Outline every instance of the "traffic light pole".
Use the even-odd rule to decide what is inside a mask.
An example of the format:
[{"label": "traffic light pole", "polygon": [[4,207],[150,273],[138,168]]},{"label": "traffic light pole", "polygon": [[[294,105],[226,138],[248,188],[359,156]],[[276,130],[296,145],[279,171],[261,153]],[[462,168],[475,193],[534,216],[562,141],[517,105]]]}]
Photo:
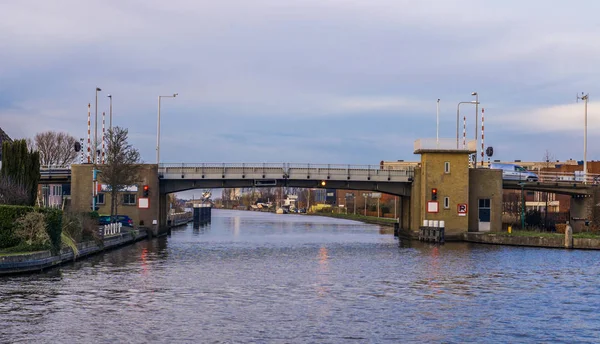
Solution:
[{"label": "traffic light pole", "polygon": [[92,195],[92,211],[96,211],[97,193],[97,175],[99,171],[94,167],[93,170],[93,179],[92,188],[93,186]]}]

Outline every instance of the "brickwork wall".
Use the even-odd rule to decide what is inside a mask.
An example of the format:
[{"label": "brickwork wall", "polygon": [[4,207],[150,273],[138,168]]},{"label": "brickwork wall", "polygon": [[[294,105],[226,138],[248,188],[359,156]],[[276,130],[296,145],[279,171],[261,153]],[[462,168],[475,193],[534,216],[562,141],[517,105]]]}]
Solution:
[{"label": "brickwork wall", "polygon": [[[136,194],[136,205],[126,205],[122,204],[122,194],[118,198],[119,203],[117,211],[119,215],[126,215],[132,218],[135,226],[138,227],[142,224],[147,227],[151,226],[153,220],[158,220],[159,192],[159,185],[157,164],[144,164],[140,171],[140,178],[137,192],[123,192]],[[78,165],[77,163],[71,166],[72,173],[71,180],[71,209],[75,211],[87,212],[91,211],[92,201],[92,187],[93,165],[89,164]],[[142,185],[149,185],[149,209],[139,209],[137,204],[139,197],[142,197]],[[104,215],[109,215],[110,211],[111,201],[109,193],[105,193],[105,204],[98,204],[99,208],[98,213]]]},{"label": "brickwork wall", "polygon": [[468,211],[469,225],[468,227],[471,232],[479,230],[479,222],[478,211],[479,199],[490,199],[491,214],[490,231],[502,231],[502,213],[503,189],[502,170],[478,169],[469,169],[469,207]]},{"label": "brickwork wall", "polygon": [[[469,178],[468,155],[461,152],[425,152],[421,154],[421,190],[420,194],[422,210],[413,215],[420,214],[419,226],[422,225],[423,220],[445,220],[446,235],[450,236],[466,232],[468,228],[468,216],[458,216],[457,210],[458,204],[469,203]],[[427,213],[427,202],[431,200],[431,188],[437,188],[439,211],[438,213]],[[444,198],[449,196],[449,207],[444,208]],[[450,162],[450,169],[448,173],[445,172],[445,163]]]}]

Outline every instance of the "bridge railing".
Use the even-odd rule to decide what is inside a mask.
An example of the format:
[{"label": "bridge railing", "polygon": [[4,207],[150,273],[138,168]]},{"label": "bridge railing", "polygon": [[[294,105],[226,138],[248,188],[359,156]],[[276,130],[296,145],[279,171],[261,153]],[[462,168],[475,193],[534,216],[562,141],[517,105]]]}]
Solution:
[{"label": "bridge railing", "polygon": [[595,174],[589,173],[585,177],[582,171],[572,172],[542,172],[538,173],[534,171],[531,172],[537,173],[540,182],[548,182],[559,183],[563,182],[568,183],[582,183],[586,182],[586,184],[600,184],[600,174]]},{"label": "bridge railing", "polygon": [[43,170],[71,170],[71,165],[41,165],[40,168],[41,172]]},{"label": "bridge railing", "polygon": [[204,174],[217,173],[225,175],[228,171],[232,172],[248,174],[254,173],[259,174],[266,174],[273,173],[287,175],[298,173],[306,174],[325,173],[329,175],[343,175],[347,176],[370,175],[401,176],[412,176],[414,169],[412,166],[398,169],[384,169],[379,165],[353,165],[331,164],[291,163],[193,163],[189,164],[185,163],[177,164],[168,163],[159,165],[159,173],[200,173]]}]

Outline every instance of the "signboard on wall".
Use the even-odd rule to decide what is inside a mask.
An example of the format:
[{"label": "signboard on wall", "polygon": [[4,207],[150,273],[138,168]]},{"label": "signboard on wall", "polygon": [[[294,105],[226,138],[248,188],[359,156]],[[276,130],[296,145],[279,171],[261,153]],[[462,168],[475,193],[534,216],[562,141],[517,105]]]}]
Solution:
[{"label": "signboard on wall", "polygon": [[[122,188],[118,191],[125,192],[138,192],[138,186],[136,185],[129,185],[131,186],[126,186]],[[112,190],[111,189],[110,185],[102,184],[101,185],[100,183],[98,192],[109,192]]]},{"label": "signboard on wall", "polygon": [[439,211],[439,203],[436,201],[428,201],[427,204],[427,212],[430,213],[438,213]]},{"label": "signboard on wall", "polygon": [[149,199],[147,198],[138,198],[138,208],[143,209],[148,209],[149,207]]},{"label": "signboard on wall", "polygon": [[457,206],[457,210],[458,216],[466,216],[466,215],[468,211],[468,205],[466,204],[458,204]]}]

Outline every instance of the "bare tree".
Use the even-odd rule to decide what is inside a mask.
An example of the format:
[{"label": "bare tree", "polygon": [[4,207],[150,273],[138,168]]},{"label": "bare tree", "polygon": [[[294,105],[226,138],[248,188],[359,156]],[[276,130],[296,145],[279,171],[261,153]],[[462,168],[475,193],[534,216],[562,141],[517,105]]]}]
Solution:
[{"label": "bare tree", "polygon": [[170,194],[169,193],[168,198],[169,209],[171,209],[176,213],[183,212],[183,209],[178,201],[176,197],[176,194]]},{"label": "bare tree", "polygon": [[33,142],[29,141],[27,145],[36,150],[38,150],[40,154],[40,165],[68,165],[74,162],[78,154],[74,149],[77,139],[65,132],[47,131],[35,135]]},{"label": "bare tree", "polygon": [[106,164],[99,166],[100,173],[99,180],[108,185],[110,189],[111,205],[111,216],[117,215],[118,198],[119,192],[129,186],[138,183],[140,166],[140,155],[138,150],[134,148],[128,142],[128,129],[118,127],[114,127],[108,130]]},{"label": "bare tree", "polygon": [[29,197],[25,187],[13,182],[10,177],[4,176],[0,176],[0,204],[19,205],[27,205]]}]

